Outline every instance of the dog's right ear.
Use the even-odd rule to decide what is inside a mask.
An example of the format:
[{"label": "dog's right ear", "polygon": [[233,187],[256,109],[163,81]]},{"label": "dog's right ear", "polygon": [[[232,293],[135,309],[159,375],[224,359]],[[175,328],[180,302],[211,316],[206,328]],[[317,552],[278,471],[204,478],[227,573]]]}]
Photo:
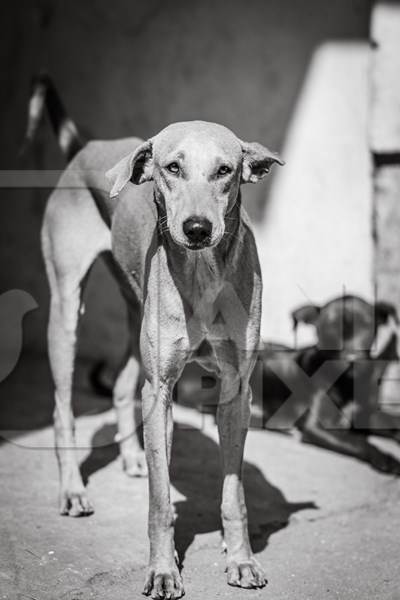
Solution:
[{"label": "dog's right ear", "polygon": [[151,139],[143,143],[132,153],[126,156],[122,159],[106,173],[106,177],[111,183],[111,188],[110,195],[112,198],[117,196],[130,180],[133,184],[139,184],[152,180],[153,172],[152,143]]},{"label": "dog's right ear", "polygon": [[299,323],[303,323],[315,325],[320,314],[320,307],[316,305],[305,305],[293,311],[291,315],[293,324],[293,329],[296,329]]},{"label": "dog's right ear", "polygon": [[242,168],[241,183],[256,183],[268,174],[273,164],[276,163],[282,166],[285,164],[278,154],[256,142],[245,142],[239,139],[242,149],[243,157]]},{"label": "dog's right ear", "polygon": [[377,325],[387,324],[389,318],[393,318],[394,322],[398,325],[399,323],[399,318],[396,309],[394,305],[388,302],[382,301],[377,301],[375,304],[375,313]]}]

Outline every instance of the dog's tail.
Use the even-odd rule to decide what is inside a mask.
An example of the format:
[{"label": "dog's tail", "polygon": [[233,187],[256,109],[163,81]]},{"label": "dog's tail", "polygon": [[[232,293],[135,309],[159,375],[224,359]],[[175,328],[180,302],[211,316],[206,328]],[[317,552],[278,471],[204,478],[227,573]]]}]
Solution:
[{"label": "dog's tail", "polygon": [[69,116],[51,79],[47,74],[43,73],[35,77],[32,82],[32,90],[29,102],[28,113],[28,120],[23,149],[24,150],[32,143],[46,108],[53,129],[57,137],[59,145],[68,162],[77,154],[85,144],[81,137],[75,124]]}]

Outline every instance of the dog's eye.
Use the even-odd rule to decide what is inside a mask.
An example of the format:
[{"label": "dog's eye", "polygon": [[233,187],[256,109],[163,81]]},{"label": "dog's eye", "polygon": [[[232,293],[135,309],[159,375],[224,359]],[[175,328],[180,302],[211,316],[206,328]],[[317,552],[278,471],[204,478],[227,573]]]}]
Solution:
[{"label": "dog's eye", "polygon": [[176,162],[172,162],[166,167],[169,172],[174,174],[178,174],[180,170],[179,164]]},{"label": "dog's eye", "polygon": [[220,178],[221,177],[226,175],[232,172],[232,169],[227,165],[223,165],[218,169],[217,174]]}]

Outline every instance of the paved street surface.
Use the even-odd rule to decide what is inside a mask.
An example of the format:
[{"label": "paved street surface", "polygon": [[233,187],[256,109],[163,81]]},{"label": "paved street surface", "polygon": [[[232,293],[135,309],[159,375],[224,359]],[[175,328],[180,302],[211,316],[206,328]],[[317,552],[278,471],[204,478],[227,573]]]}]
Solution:
[{"label": "paved street surface", "polygon": [[[249,435],[246,451],[245,479],[252,545],[267,573],[269,584],[264,590],[250,591],[227,587],[225,580],[218,506],[220,483],[219,459],[216,432],[212,417],[203,417],[194,409],[178,406],[175,411],[176,422],[172,469],[173,495],[176,511],[176,543],[184,565],[183,572],[187,598],[194,600],[206,598],[293,600],[383,600],[400,598],[399,545],[400,513],[400,480],[374,472],[368,465],[302,444],[293,436],[254,430]],[[9,440],[0,444],[0,509],[1,513],[0,562],[0,598],[24,600],[128,600],[141,597],[148,551],[147,534],[147,480],[128,479],[122,471],[116,446],[112,443],[115,432],[114,416],[107,399],[98,399],[91,394],[83,367],[78,370],[76,402],[79,455],[96,511],[92,517],[76,519],[59,516],[57,510],[57,470],[53,448],[51,386],[45,363],[25,358],[13,374],[0,385],[1,396],[0,415],[4,436]],[[400,457],[399,449],[389,441],[384,443],[385,448]]]}]

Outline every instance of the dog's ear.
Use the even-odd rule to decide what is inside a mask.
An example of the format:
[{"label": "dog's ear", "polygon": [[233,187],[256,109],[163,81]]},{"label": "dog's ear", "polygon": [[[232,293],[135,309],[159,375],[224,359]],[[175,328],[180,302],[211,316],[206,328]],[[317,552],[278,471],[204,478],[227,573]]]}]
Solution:
[{"label": "dog's ear", "polygon": [[393,304],[383,301],[377,301],[375,304],[375,316],[377,325],[382,325],[387,323],[390,317],[392,317],[395,323],[399,325],[399,320],[396,308]]},{"label": "dog's ear", "polygon": [[291,315],[293,324],[293,329],[297,329],[298,323],[303,323],[315,325],[318,318],[320,314],[320,307],[316,305],[305,305],[293,311]]},{"label": "dog's ear", "polygon": [[111,183],[111,188],[110,197],[116,197],[129,181],[135,184],[140,184],[152,180],[153,171],[152,150],[152,139],[147,141],[138,146],[134,152],[121,159],[116,165],[106,172],[106,177]]},{"label": "dog's ear", "polygon": [[282,166],[285,164],[278,154],[269,150],[269,149],[256,142],[251,143],[240,141],[242,147],[243,157],[241,183],[256,183],[268,174],[272,165],[276,163]]}]

